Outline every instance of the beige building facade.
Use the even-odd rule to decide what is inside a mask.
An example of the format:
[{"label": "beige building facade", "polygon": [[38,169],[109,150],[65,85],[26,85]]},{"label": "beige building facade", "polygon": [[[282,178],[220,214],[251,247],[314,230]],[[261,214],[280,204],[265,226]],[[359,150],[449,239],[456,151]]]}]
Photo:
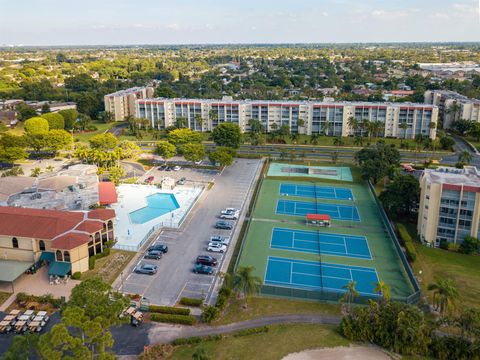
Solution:
[{"label": "beige building facade", "polygon": [[136,100],[141,99],[149,98],[153,97],[154,93],[154,89],[151,87],[136,87],[124,90],[123,90],[110,94],[104,96],[105,111],[112,113],[115,121],[122,121],[129,116],[135,116],[135,104]]}]

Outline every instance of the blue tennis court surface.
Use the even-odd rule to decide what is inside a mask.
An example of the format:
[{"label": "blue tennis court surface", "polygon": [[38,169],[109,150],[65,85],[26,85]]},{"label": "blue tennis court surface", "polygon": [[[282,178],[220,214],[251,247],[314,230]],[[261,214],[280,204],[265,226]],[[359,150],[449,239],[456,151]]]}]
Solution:
[{"label": "blue tennis court surface", "polygon": [[349,205],[333,204],[309,202],[306,202],[291,200],[280,199],[277,201],[276,214],[282,214],[296,216],[304,216],[308,214],[328,214],[332,219],[341,220],[360,221],[358,210],[356,206]]},{"label": "blue tennis court surface", "polygon": [[280,187],[279,191],[281,195],[286,196],[293,196],[313,198],[319,198],[337,200],[353,200],[353,194],[350,188],[342,188],[319,186],[314,185],[292,184],[282,183]]},{"label": "blue tennis court surface", "polygon": [[264,283],[266,284],[301,289],[317,291],[322,290],[326,290],[338,292],[345,292],[344,286],[348,285],[351,280],[356,282],[355,288],[360,294],[370,296],[379,296],[375,293],[374,289],[378,281],[378,277],[375,268],[371,268],[307,261],[273,257],[269,257],[267,267]]},{"label": "blue tennis court surface", "polygon": [[345,235],[339,234],[324,233],[313,231],[296,230],[281,228],[273,228],[271,242],[271,248],[320,254],[324,254],[372,260],[366,237],[362,236]]}]

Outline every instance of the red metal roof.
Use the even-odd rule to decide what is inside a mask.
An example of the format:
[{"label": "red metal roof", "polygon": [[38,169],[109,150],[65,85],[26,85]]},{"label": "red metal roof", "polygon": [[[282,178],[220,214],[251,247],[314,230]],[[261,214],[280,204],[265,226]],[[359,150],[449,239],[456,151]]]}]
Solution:
[{"label": "red metal roof", "polygon": [[330,216],[327,214],[307,214],[306,217],[307,220],[313,220],[322,221],[331,220]]},{"label": "red metal roof", "polygon": [[99,190],[99,201],[100,205],[107,205],[112,204],[117,202],[117,195],[115,186],[113,182],[99,182],[98,186]]}]

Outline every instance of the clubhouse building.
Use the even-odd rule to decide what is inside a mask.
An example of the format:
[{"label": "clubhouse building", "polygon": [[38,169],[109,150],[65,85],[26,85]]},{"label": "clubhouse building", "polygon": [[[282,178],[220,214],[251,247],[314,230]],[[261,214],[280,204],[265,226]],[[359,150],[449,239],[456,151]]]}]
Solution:
[{"label": "clubhouse building", "polygon": [[101,253],[105,248],[107,241],[114,240],[115,236],[114,227],[115,211],[110,209],[98,209],[80,212],[10,207],[0,207],[0,281],[12,282],[34,264],[45,260],[49,267],[49,275],[63,276],[77,272],[87,271],[89,267],[89,257]]},{"label": "clubhouse building", "polygon": [[[288,101],[242,100],[233,100],[229,96],[221,100],[197,99],[174,99],[158,98],[136,99],[135,104],[135,117],[149,119],[151,127],[162,129],[177,124],[181,121],[183,126],[199,131],[212,131],[218,124],[229,122],[237,124],[244,133],[250,131],[249,120],[258,120],[264,127],[266,132],[274,131],[284,125],[288,126],[292,133],[307,134],[321,134],[333,136],[346,136],[367,135],[366,125],[373,124],[370,128],[370,132],[381,137],[415,138],[418,134],[434,139],[436,135],[436,130],[432,123],[437,123],[438,111],[437,106],[429,104],[407,103],[342,102]],[[356,126],[352,126],[352,118],[356,120]]]},{"label": "clubhouse building", "polygon": [[480,237],[480,173],[475,166],[466,166],[462,169],[450,167],[442,167],[435,169],[426,169],[420,180],[421,193],[419,206],[417,231],[422,241],[436,247],[442,242],[455,243],[461,243],[466,236]]}]

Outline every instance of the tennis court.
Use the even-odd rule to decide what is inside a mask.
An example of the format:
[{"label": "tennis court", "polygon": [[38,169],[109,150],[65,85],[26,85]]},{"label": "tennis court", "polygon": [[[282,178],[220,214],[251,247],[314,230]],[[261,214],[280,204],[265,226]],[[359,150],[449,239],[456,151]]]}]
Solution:
[{"label": "tennis court", "polygon": [[275,228],[272,229],[271,248],[319,254],[340,256],[370,260],[372,259],[367,240],[364,236],[359,236],[338,234],[324,233],[313,231],[295,230],[284,228]]},{"label": "tennis court", "polygon": [[276,214],[281,214],[293,216],[304,216],[311,213],[318,214],[328,214],[332,219],[341,220],[360,221],[360,217],[356,206],[348,205],[307,202],[291,200],[280,199],[277,201]]},{"label": "tennis court", "polygon": [[313,198],[317,198],[337,200],[353,200],[354,198],[351,189],[347,188],[341,188],[326,186],[307,185],[297,184],[281,183],[279,191],[280,195],[285,196],[293,196]]},{"label": "tennis court", "polygon": [[374,297],[379,295],[375,293],[374,289],[378,281],[377,273],[375,268],[352,266],[291,259],[287,258],[269,257],[268,260],[266,273],[264,283],[272,285],[293,288],[317,291],[322,291],[345,292],[344,286],[348,285],[349,281],[354,281],[356,290],[361,294]]}]

